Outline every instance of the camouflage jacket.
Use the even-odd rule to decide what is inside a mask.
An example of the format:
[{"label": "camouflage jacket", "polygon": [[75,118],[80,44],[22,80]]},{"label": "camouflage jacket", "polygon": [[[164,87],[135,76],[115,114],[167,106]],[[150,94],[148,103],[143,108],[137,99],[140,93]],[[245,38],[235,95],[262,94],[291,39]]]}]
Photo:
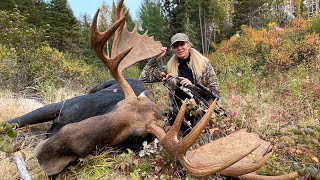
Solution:
[{"label": "camouflage jacket", "polygon": [[[140,76],[140,80],[141,80],[146,83],[162,82],[161,81],[161,77],[160,73],[163,72],[167,72],[166,66],[159,66],[159,65],[156,59],[154,58],[149,61],[144,68]],[[200,77],[198,77],[193,73],[193,77],[194,81],[196,81],[192,83],[198,82],[207,87],[212,91],[213,91],[218,94],[219,94],[219,86],[217,77],[215,71],[209,61],[205,65],[205,69]],[[174,83],[169,83],[169,89],[174,91],[175,87]],[[169,101],[171,107],[171,103],[170,103],[173,98],[171,94],[169,96]],[[192,71],[192,72],[195,72],[193,70],[189,64],[189,66]]]}]

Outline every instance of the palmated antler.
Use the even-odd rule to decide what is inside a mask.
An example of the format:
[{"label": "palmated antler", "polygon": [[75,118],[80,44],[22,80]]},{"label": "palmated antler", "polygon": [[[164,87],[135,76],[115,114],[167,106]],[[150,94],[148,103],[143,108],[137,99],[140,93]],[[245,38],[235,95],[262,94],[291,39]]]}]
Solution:
[{"label": "palmated antler", "polygon": [[152,123],[149,127],[148,131],[154,134],[159,139],[161,144],[167,152],[176,157],[179,161],[191,175],[197,178],[203,178],[213,174],[218,173],[226,176],[239,177],[245,179],[256,179],[254,178],[263,179],[281,179],[285,180],[289,179],[293,179],[298,176],[296,173],[292,173],[280,176],[262,176],[258,175],[254,172],[266,163],[266,162],[271,156],[273,152],[269,152],[270,143],[260,139],[258,135],[253,133],[249,133],[244,129],[240,130],[225,137],[204,145],[197,149],[189,151],[188,150],[191,146],[198,138],[204,128],[210,119],[215,107],[216,101],[213,102],[204,116],[186,137],[179,141],[177,136],[181,125],[186,108],[186,100],[182,106],[173,125],[167,134],[160,128],[156,125]]},{"label": "palmated antler", "polygon": [[[125,24],[125,18],[129,11],[124,12],[121,8],[124,0],[120,0],[116,8],[116,21],[110,28],[103,32],[100,32],[97,27],[97,21],[99,10],[96,13],[93,20],[91,30],[91,45],[97,55],[103,62],[110,71],[113,76],[118,82],[124,92],[126,98],[132,97],[136,97],[132,89],[128,83],[123,76],[122,73],[125,69],[140,61],[154,57],[160,54],[162,45],[159,41],[155,41],[153,37],[149,37],[146,33],[141,36],[137,31],[137,25],[132,32],[129,32]],[[107,56],[104,50],[105,44],[107,41],[115,32],[115,35],[112,47],[111,58]]]},{"label": "palmated antler", "polygon": [[260,146],[260,142],[255,141],[257,138],[255,134],[247,133],[240,131],[224,138],[221,138],[192,151],[187,151],[198,138],[204,128],[207,124],[211,117],[217,101],[214,101],[204,116],[186,137],[179,141],[177,136],[181,125],[186,108],[186,100],[182,106],[173,125],[167,134],[161,129],[151,123],[149,131],[157,136],[160,140],[160,142],[166,151],[175,156],[191,175],[198,178],[202,178],[220,171],[232,165],[252,152]]}]

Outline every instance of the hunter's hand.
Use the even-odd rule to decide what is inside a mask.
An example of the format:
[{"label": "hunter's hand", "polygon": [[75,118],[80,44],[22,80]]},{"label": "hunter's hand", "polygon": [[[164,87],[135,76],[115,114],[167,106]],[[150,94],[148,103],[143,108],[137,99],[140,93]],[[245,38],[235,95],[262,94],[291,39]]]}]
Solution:
[{"label": "hunter's hand", "polygon": [[183,87],[184,86],[192,85],[192,82],[188,79],[183,77],[179,77],[180,81],[180,83]]},{"label": "hunter's hand", "polygon": [[162,47],[161,49],[162,53],[156,57],[157,62],[158,61],[164,56],[165,56],[167,48],[168,47]]}]

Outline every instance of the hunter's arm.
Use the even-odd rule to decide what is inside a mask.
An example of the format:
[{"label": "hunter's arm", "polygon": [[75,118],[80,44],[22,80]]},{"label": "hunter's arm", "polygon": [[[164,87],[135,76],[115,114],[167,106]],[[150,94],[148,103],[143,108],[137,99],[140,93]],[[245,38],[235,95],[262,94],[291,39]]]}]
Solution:
[{"label": "hunter's arm", "polygon": [[209,63],[211,62],[207,62],[206,64],[205,71],[203,73],[202,80],[201,80],[204,86],[208,87],[210,90],[218,94],[219,96],[219,86],[218,79],[214,70],[211,64]]},{"label": "hunter's arm", "polygon": [[160,67],[158,61],[154,58],[152,58],[146,65],[141,73],[140,77],[139,79],[144,82],[146,83],[150,83],[159,82],[161,81],[161,72],[166,72],[166,71],[165,67]]}]

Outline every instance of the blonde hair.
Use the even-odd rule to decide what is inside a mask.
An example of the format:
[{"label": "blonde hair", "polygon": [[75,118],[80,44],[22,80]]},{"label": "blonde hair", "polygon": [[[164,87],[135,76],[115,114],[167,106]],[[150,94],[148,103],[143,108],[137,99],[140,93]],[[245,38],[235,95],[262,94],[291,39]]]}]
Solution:
[{"label": "blonde hair", "polygon": [[[194,48],[190,48],[189,53],[190,51],[190,64],[193,71],[193,75],[194,73],[196,77],[193,78],[201,77],[203,72],[205,68],[205,65],[208,61],[208,59],[195,49]],[[168,72],[173,74],[174,76],[178,76],[178,58],[174,55],[173,55],[168,62],[167,65]],[[186,42],[190,44],[192,43],[188,42]]]}]

